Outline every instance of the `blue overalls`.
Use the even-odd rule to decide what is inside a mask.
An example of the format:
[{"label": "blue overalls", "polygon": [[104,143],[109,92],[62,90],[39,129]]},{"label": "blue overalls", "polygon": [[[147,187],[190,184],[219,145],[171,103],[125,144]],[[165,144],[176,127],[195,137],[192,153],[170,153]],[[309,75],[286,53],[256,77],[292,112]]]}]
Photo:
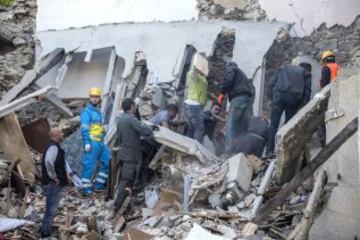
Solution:
[{"label": "blue overalls", "polygon": [[[82,176],[83,190],[84,194],[88,194],[92,192],[92,184],[91,180],[93,173],[95,170],[97,161],[100,160],[100,166],[98,174],[95,180],[94,186],[95,190],[100,190],[105,189],[106,183],[108,177],[109,165],[109,148],[105,145],[104,140],[105,133],[102,124],[102,115],[100,109],[95,107],[90,103],[88,103],[85,108],[80,115],[81,128],[81,132],[83,140],[83,148],[82,165],[83,169],[82,172]],[[91,145],[91,150],[88,152],[85,151],[85,147],[86,143]]]}]

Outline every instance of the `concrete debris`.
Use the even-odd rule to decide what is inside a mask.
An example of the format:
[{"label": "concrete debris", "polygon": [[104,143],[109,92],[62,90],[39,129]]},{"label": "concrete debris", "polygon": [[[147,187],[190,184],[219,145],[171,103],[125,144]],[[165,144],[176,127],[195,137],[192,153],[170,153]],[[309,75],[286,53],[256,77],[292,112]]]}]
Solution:
[{"label": "concrete debris", "polygon": [[0,218],[0,232],[6,232],[10,230],[15,229],[24,225],[29,225],[33,224],[32,222],[24,220],[19,219],[5,218]]}]

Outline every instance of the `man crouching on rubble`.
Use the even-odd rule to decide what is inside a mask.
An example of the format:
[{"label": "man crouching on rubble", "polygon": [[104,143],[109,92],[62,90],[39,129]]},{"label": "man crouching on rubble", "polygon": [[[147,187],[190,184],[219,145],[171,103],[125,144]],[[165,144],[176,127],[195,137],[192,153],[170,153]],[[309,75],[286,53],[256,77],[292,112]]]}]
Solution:
[{"label": "man crouching on rubble", "polygon": [[41,238],[51,237],[51,228],[52,222],[56,214],[58,207],[60,199],[60,195],[65,186],[68,184],[67,170],[65,159],[65,153],[59,144],[64,140],[64,135],[63,131],[59,128],[52,128],[49,133],[50,141],[46,148],[42,157],[41,163],[42,173],[42,183],[43,193],[46,198],[46,208],[42,224],[41,231]]},{"label": "man crouching on rubble", "polygon": [[115,194],[115,199],[114,206],[116,212],[121,207],[126,196],[126,188],[135,187],[139,185],[139,177],[142,163],[141,154],[141,143],[140,145],[141,136],[151,136],[152,132],[150,128],[140,121],[135,117],[136,109],[135,102],[129,98],[125,98],[122,103],[122,108],[124,112],[119,118],[117,124],[117,144],[119,147],[119,160],[122,164],[121,171],[118,175],[119,176],[118,183]]}]

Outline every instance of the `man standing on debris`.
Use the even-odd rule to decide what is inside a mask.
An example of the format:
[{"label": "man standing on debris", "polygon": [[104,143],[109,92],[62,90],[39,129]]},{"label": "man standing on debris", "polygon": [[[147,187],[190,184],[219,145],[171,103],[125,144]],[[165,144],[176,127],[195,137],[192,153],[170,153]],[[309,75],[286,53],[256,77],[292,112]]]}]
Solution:
[{"label": "man standing on debris", "polygon": [[216,125],[221,118],[219,117],[218,116],[221,110],[221,106],[219,103],[215,102],[212,106],[210,110],[204,111],[204,118],[203,116],[204,122],[205,130],[204,134],[208,136],[211,141],[214,141],[214,134],[216,126]]},{"label": "man standing on debris", "polygon": [[191,69],[187,74],[187,95],[186,99],[184,103],[185,116],[187,124],[186,136],[202,142],[204,135],[203,109],[207,102],[207,93],[208,83],[206,77],[208,73],[208,69],[207,62],[204,57],[197,52],[194,57],[193,63]]},{"label": "man standing on debris", "polygon": [[152,132],[150,128],[140,121],[135,117],[136,109],[135,102],[130,98],[125,98],[122,103],[122,108],[124,112],[119,118],[117,122],[117,144],[119,147],[119,160],[122,164],[121,171],[118,175],[119,176],[118,183],[115,194],[115,200],[114,204],[116,212],[121,207],[126,196],[126,188],[136,187],[139,185],[140,177],[140,172],[142,163],[141,152],[141,136],[148,137],[152,136]]},{"label": "man standing on debris", "polygon": [[225,94],[227,94],[230,102],[230,106],[228,118],[226,128],[226,134],[225,138],[226,144],[225,151],[228,155],[234,153],[234,145],[236,141],[240,137],[245,134],[249,124],[251,107],[252,91],[249,80],[243,71],[241,71],[235,62],[230,62],[226,65],[225,76],[224,81],[220,87],[220,93],[221,93],[218,97],[218,103],[222,105],[223,99]]},{"label": "man standing on debris", "polygon": [[310,99],[311,93],[311,75],[304,69],[305,63],[300,63],[300,66],[287,64],[280,67],[270,83],[269,88],[268,96],[271,100],[270,121],[266,154],[270,158],[274,157],[275,137],[283,112],[285,111],[285,123],[287,122],[296,114],[300,107],[307,103]]},{"label": "man standing on debris", "polygon": [[159,111],[156,115],[152,117],[149,121],[153,124],[159,125],[163,127],[169,128],[173,125],[173,121],[175,118],[178,112],[178,108],[176,104],[170,104],[167,106],[167,110],[161,111]]},{"label": "man standing on debris", "polygon": [[[109,148],[105,145],[104,140],[105,133],[102,125],[103,117],[99,106],[101,102],[101,89],[94,87],[89,90],[89,102],[81,113],[80,118],[84,150],[82,160],[82,165],[83,169],[82,171],[83,193],[86,196],[90,195],[94,189],[97,190],[104,190],[108,176],[109,160]],[[100,167],[93,187],[91,180],[98,160],[101,162]]]},{"label": "man standing on debris", "polygon": [[43,193],[46,198],[46,208],[45,213],[43,219],[41,230],[41,238],[51,237],[51,228],[53,220],[57,212],[62,190],[68,183],[65,158],[65,153],[59,144],[64,140],[64,135],[63,131],[59,128],[52,128],[49,133],[50,141],[45,150],[41,160],[42,178],[41,184],[42,182]]}]

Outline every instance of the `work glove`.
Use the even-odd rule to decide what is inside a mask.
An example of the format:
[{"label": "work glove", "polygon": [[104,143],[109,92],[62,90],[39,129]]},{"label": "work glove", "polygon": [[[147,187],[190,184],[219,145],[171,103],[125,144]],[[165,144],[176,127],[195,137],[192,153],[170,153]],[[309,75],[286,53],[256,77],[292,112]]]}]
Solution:
[{"label": "work glove", "polygon": [[90,152],[91,150],[91,145],[89,144],[85,144],[85,150],[86,152]]},{"label": "work glove", "polygon": [[76,175],[74,175],[70,178],[72,178],[72,182],[73,182],[75,187],[82,188],[82,182],[80,178]]},{"label": "work glove", "polygon": [[223,101],[224,97],[224,94],[219,94],[217,98],[218,105],[219,103],[221,105]]}]

